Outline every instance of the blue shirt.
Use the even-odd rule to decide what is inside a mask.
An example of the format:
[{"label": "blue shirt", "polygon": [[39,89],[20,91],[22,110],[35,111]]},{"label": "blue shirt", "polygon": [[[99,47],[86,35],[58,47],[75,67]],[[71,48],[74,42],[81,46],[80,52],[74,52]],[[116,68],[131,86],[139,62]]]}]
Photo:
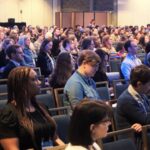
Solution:
[{"label": "blue shirt", "polygon": [[130,76],[131,70],[137,66],[141,65],[142,63],[140,59],[136,57],[136,55],[127,54],[126,58],[124,59],[121,65],[121,71],[123,75],[126,80],[130,80]]},{"label": "blue shirt", "polygon": [[28,49],[29,48],[24,48],[23,50],[24,56],[24,60],[27,66],[34,67],[35,66],[34,57],[33,59],[33,54],[32,50]]},{"label": "blue shirt", "polygon": [[81,100],[86,97],[92,99],[100,99],[100,97],[98,93],[97,92],[96,88],[96,84],[93,79],[92,79],[89,77],[84,76],[80,74],[80,73],[76,71],[68,80],[64,88],[64,93],[67,97],[67,100],[71,102],[72,103],[76,103],[80,101]]}]

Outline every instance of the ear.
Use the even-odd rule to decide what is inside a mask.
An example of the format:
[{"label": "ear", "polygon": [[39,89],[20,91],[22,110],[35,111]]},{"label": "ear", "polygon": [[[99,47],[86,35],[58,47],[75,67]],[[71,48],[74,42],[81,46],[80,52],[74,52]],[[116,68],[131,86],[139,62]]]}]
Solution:
[{"label": "ear", "polygon": [[93,124],[91,124],[90,126],[90,130],[92,133],[95,128],[95,125]]},{"label": "ear", "polygon": [[137,83],[137,87],[141,87],[142,84],[139,80]]},{"label": "ear", "polygon": [[16,56],[16,54],[15,53],[11,53],[11,58],[15,58]]}]

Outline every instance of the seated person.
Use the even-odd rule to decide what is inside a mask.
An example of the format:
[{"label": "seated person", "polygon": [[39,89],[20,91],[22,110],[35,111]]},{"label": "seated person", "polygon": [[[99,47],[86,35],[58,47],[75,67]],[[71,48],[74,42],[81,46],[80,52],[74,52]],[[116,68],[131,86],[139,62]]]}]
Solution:
[{"label": "seated person", "polygon": [[66,150],[101,150],[101,148],[96,144],[96,140],[106,137],[109,125],[111,124],[110,120],[111,112],[110,108],[104,103],[100,101],[91,100],[87,99],[80,102],[75,108],[73,112],[73,114],[71,118],[69,134],[69,143],[67,147],[66,146]]},{"label": "seated person", "polygon": [[100,49],[97,49],[95,52],[98,54],[101,60],[100,64],[98,68],[98,69],[93,77],[93,79],[95,82],[108,81],[108,78],[106,74],[108,61],[109,59],[109,55],[107,53]]},{"label": "seated person", "polygon": [[40,49],[40,51],[38,55],[37,62],[37,67],[40,67],[41,71],[41,74],[45,77],[47,78],[52,72],[55,66],[55,62],[53,58],[52,56],[51,58],[51,50],[53,43],[52,44],[52,39],[45,39],[42,43]]},{"label": "seated person", "polygon": [[120,129],[127,128],[132,126],[136,131],[141,131],[141,126],[143,125],[150,124],[150,104],[146,95],[150,94],[150,70],[147,66],[143,65],[140,65],[132,69],[130,77],[130,84],[128,88],[122,93],[118,99],[117,104],[117,114],[116,112],[117,125],[118,129]]},{"label": "seated person", "polygon": [[53,71],[52,75],[50,76],[50,80],[49,82],[51,87],[54,88],[64,88],[65,85],[67,81],[72,74],[73,66],[72,68],[71,55],[67,52],[63,52],[59,54],[56,60],[56,65],[54,70]]},{"label": "seated person", "polygon": [[70,105],[72,103],[76,103],[83,99],[83,98],[87,97],[91,99],[98,99],[100,98],[99,95],[96,90],[96,85],[94,81],[91,77],[95,74],[99,66],[100,58],[94,51],[88,50],[84,50],[79,54],[78,63],[79,66],[76,72],[69,78],[64,88],[64,94],[66,95],[67,101],[69,101]]},{"label": "seated person", "polygon": [[123,76],[126,80],[130,80],[130,74],[132,69],[137,66],[142,64],[141,60],[138,58],[137,58],[136,54],[138,49],[137,42],[134,38],[133,40],[128,40],[125,44],[124,46],[126,51],[127,51],[127,54],[125,58],[121,64],[121,72],[123,75]]},{"label": "seated person", "polygon": [[7,78],[11,70],[16,67],[23,65],[24,58],[23,56],[23,52],[22,48],[18,45],[11,45],[7,48],[6,53],[9,58],[9,62],[8,63],[4,69],[2,74],[2,78]]},{"label": "seated person", "polygon": [[4,150],[21,150],[30,149],[39,150],[43,149],[46,143],[47,143],[48,146],[52,146],[54,144],[59,145],[63,145],[64,143],[60,140],[56,134],[56,124],[45,107],[37,102],[35,96],[39,93],[40,89],[40,81],[38,80],[36,72],[32,69],[28,67],[17,67],[10,72],[8,79],[8,101],[6,105],[0,113],[0,145],[3,149]]}]

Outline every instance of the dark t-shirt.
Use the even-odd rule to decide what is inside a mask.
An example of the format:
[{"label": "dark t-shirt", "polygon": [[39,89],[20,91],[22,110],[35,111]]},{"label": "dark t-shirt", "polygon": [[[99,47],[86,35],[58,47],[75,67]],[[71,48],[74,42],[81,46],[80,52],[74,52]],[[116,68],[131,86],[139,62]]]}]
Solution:
[{"label": "dark t-shirt", "polygon": [[[55,130],[54,126],[43,117],[43,115],[40,110],[36,109],[36,111],[28,113],[29,118],[31,119],[33,123],[34,134],[33,138],[31,135],[28,130],[21,125],[20,125],[15,107],[8,103],[0,113],[0,139],[9,138],[18,138],[19,140],[20,149],[22,150],[30,148],[33,148],[37,150],[41,150],[41,141],[43,140],[47,141],[53,137],[55,132]],[[36,149],[35,147],[36,144]]]}]

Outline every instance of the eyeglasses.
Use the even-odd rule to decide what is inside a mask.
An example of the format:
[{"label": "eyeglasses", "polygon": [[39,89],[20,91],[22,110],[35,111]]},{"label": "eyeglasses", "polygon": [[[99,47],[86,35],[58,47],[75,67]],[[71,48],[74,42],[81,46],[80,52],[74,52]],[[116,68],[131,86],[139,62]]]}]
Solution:
[{"label": "eyeglasses", "polygon": [[92,67],[97,68],[98,68],[100,64],[98,63],[96,64],[91,64]]}]

